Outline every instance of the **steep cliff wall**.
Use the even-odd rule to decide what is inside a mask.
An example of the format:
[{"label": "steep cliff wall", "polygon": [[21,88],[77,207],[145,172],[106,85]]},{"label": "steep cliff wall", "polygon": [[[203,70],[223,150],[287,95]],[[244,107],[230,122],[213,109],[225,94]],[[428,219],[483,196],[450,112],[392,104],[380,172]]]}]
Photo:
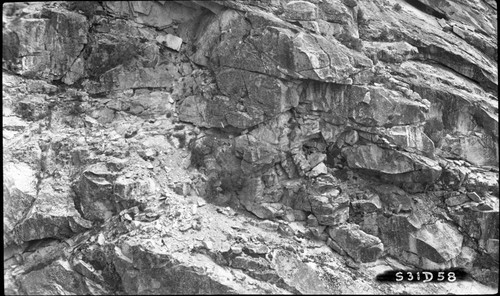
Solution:
[{"label": "steep cliff wall", "polygon": [[3,8],[4,257],[6,292],[18,294],[76,293],[94,294],[223,293],[386,293],[459,292],[466,286],[433,284],[423,287],[375,283],[372,276],[384,269],[407,267],[432,269],[464,267],[475,281],[467,283],[477,292],[486,291],[477,281],[497,288],[499,251],[497,7],[494,1],[311,0],[307,1],[260,0],[256,1],[135,1],[6,3]]}]

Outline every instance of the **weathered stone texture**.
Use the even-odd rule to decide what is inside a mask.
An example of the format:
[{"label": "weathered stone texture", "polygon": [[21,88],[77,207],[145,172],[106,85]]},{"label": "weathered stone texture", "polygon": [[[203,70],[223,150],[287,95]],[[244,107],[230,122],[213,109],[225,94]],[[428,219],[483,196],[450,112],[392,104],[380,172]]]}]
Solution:
[{"label": "weathered stone texture", "polygon": [[[409,264],[416,268],[439,269],[464,265],[475,280],[498,287],[498,84],[496,6],[494,1],[309,0],[305,1],[258,0],[254,1],[135,1],[6,3],[3,12],[3,75],[4,205],[5,293],[20,294],[324,293],[369,293],[379,294],[428,292],[427,288],[385,286],[372,282],[375,270]],[[430,292],[458,293],[447,286],[433,286]],[[398,260],[397,264],[377,259],[387,255]],[[354,279],[352,268],[359,268]]]}]

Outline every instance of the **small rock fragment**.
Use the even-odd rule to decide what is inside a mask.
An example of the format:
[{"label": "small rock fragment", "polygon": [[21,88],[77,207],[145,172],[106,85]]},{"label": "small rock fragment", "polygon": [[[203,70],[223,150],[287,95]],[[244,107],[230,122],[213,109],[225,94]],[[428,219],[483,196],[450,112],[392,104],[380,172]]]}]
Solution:
[{"label": "small rock fragment", "polygon": [[473,210],[484,211],[490,211],[494,209],[489,205],[485,203],[481,203],[476,206],[472,207]]},{"label": "small rock fragment", "polygon": [[208,250],[212,250],[213,248],[213,242],[209,240],[204,240],[202,243],[203,247],[207,249]]},{"label": "small rock fragment", "polygon": [[178,229],[182,232],[185,232],[190,229],[192,228],[192,224],[185,224],[187,225],[183,225]]},{"label": "small rock fragment", "polygon": [[473,201],[478,202],[482,202],[482,198],[475,192],[469,192],[471,193],[467,193],[467,197],[471,199]]},{"label": "small rock fragment", "polygon": [[102,244],[103,246],[105,242],[105,238],[103,234],[101,233],[100,233],[97,238],[97,243],[102,246]]},{"label": "small rock fragment", "polygon": [[317,218],[312,214],[310,214],[307,218],[307,222],[306,220],[307,225],[311,227],[315,227],[319,225]]},{"label": "small rock fragment", "polygon": [[445,203],[449,206],[451,207],[463,204],[464,203],[470,201],[467,194],[466,195],[461,194],[457,196],[453,196],[445,200]]},{"label": "small rock fragment", "polygon": [[257,226],[263,229],[274,231],[278,230],[279,224],[276,222],[268,220],[264,220],[257,223]]},{"label": "small rock fragment", "polygon": [[246,245],[243,249],[245,252],[251,255],[263,255],[268,253],[269,252],[269,248],[265,245],[261,244],[257,245],[253,244]]},{"label": "small rock fragment", "polygon": [[295,233],[293,229],[287,224],[283,223],[280,223],[277,230],[278,232],[279,233],[286,236],[291,236],[295,235]]},{"label": "small rock fragment", "polygon": [[310,175],[311,177],[315,177],[323,174],[327,174],[328,173],[326,165],[322,162],[317,165],[311,170]]},{"label": "small rock fragment", "polygon": [[238,255],[242,253],[243,249],[241,245],[235,245],[231,246],[231,250],[230,248],[232,254]]},{"label": "small rock fragment", "polygon": [[165,42],[165,45],[170,48],[176,51],[179,51],[182,44],[182,38],[176,36],[171,34],[167,34],[165,35],[161,35],[157,37],[156,38],[157,42],[161,43]]},{"label": "small rock fragment", "polygon": [[330,238],[328,238],[327,241],[327,245],[333,250],[341,255],[345,255],[345,251],[334,241]]}]

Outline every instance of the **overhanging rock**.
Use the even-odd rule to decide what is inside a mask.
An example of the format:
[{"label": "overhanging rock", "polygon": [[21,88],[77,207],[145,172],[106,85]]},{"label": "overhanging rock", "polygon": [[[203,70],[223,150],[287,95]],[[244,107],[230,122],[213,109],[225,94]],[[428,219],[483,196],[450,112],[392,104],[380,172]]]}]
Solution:
[{"label": "overhanging rock", "polygon": [[366,169],[393,176],[397,179],[394,181],[424,183],[431,183],[438,179],[442,170],[438,162],[423,156],[412,154],[406,152],[382,148],[376,145],[369,144],[356,146],[346,147],[342,149],[342,154],[346,157],[349,167],[356,169]]}]

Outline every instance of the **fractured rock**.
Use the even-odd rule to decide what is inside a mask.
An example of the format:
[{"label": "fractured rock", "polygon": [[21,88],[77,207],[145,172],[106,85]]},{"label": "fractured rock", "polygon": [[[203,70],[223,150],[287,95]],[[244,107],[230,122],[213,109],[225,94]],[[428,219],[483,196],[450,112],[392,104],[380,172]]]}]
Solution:
[{"label": "fractured rock", "polygon": [[309,173],[309,174],[311,177],[315,177],[320,175],[324,175],[328,173],[326,165],[322,162],[320,163],[314,167],[312,169]]},{"label": "fractured rock", "polygon": [[471,199],[472,201],[477,202],[481,202],[483,201],[481,197],[475,192],[469,192],[471,193],[467,193],[467,197]]},{"label": "fractured rock", "polygon": [[21,287],[26,293],[43,295],[50,294],[56,291],[65,294],[90,294],[90,290],[84,277],[78,273],[74,272],[68,262],[63,260],[57,260],[39,270],[35,270],[27,274],[21,276],[20,282],[22,283]]},{"label": "fractured rock", "polygon": [[176,51],[179,51],[182,44],[182,38],[176,36],[171,34],[168,34],[164,35],[160,35],[156,37],[156,42],[157,40],[160,44],[161,43],[165,42],[165,45],[170,48]]},{"label": "fractured rock", "polygon": [[301,21],[316,20],[318,13],[318,8],[312,3],[304,1],[291,1],[286,4],[285,9],[285,18],[292,20],[303,20]]},{"label": "fractured rock", "polygon": [[[285,73],[293,77],[340,83],[353,83],[349,75],[358,72],[356,68],[368,68],[372,66],[371,60],[347,48],[334,39],[329,40],[321,36],[302,32],[297,34],[286,28],[272,26],[257,29],[258,34],[252,34],[246,42],[239,42],[239,36],[244,35],[240,30],[251,30],[235,16],[232,24],[239,27],[231,33],[224,35],[224,42],[220,42],[213,52],[213,59],[215,63],[225,67],[235,68],[280,77]],[[265,19],[264,16],[256,14],[255,18]],[[261,53],[267,54],[260,59]],[[308,6],[313,4],[307,2]]]},{"label": "fractured rock", "polygon": [[470,201],[470,199],[466,196],[468,195],[457,195],[446,199],[445,202],[448,206],[452,207],[463,204]]},{"label": "fractured rock", "polygon": [[113,1],[105,2],[105,9],[118,16],[123,16],[132,18],[138,23],[162,29],[168,26],[173,22],[186,21],[193,19],[199,16],[202,12],[201,10],[183,5],[178,3],[167,1],[163,4],[152,1],[133,1],[127,2]]},{"label": "fractured rock", "polygon": [[347,224],[335,227],[330,227],[328,231],[331,239],[335,242],[351,257],[358,262],[372,262],[377,260],[384,250],[384,246],[379,238],[366,233],[358,228],[360,227],[355,224]]},{"label": "fractured rock", "polygon": [[[292,1],[261,0],[257,1],[141,1],[70,4],[78,9],[68,12],[64,3],[34,3],[4,6],[4,70],[21,75],[4,74],[4,159],[4,246],[31,240],[64,239],[70,249],[30,242],[23,254],[4,263],[20,265],[4,273],[10,293],[72,294],[279,293],[390,292],[390,287],[375,285],[356,272],[357,280],[330,248],[359,262],[374,262],[384,252],[419,268],[467,267],[475,279],[490,283],[498,272],[498,144],[497,55],[494,2],[458,3],[459,11],[444,1],[418,0],[427,10],[402,2],[393,6],[385,0],[324,0]],[[199,195],[209,202],[229,204],[254,215],[229,213],[197,200]],[[409,192],[423,191],[414,195],[385,187],[370,196],[371,187],[382,182],[395,184]],[[65,89],[60,83],[82,87],[88,94]],[[359,269],[361,265],[348,258],[347,266]],[[54,142],[50,133],[67,140]],[[406,286],[407,293],[419,290]],[[93,226],[101,231],[84,231]]]},{"label": "fractured rock", "polygon": [[438,221],[434,224],[424,226],[415,233],[410,236],[410,251],[437,263],[443,263],[453,259],[459,255],[462,247],[463,237],[459,231],[445,222]]},{"label": "fractured rock", "polygon": [[26,164],[22,163],[15,164],[10,162],[3,165],[4,178],[3,183],[4,221],[3,227],[4,235],[4,246],[11,244],[13,241],[14,237],[12,237],[15,225],[19,223],[24,216],[30,209],[37,195],[36,186],[37,181],[35,177],[35,171]]},{"label": "fractured rock", "polygon": [[82,218],[80,214],[75,208],[74,195],[69,185],[63,186],[57,186],[53,179],[49,178],[42,181],[36,201],[32,204],[32,209],[16,226],[14,232],[18,240],[25,241],[29,241],[47,238],[65,238],[70,237],[77,233],[82,232],[92,227],[91,222]]},{"label": "fractured rock", "polygon": [[43,8],[38,13],[38,18],[19,18],[19,22],[9,22],[8,29],[13,31],[17,38],[13,38],[17,41],[9,44],[16,47],[10,50],[16,53],[14,57],[20,59],[14,63],[20,63],[19,68],[17,72],[22,75],[38,77],[38,78],[54,80],[61,79],[68,84],[72,84],[78,79],[83,77],[84,70],[82,61],[79,56],[87,41],[87,30],[88,24],[86,19],[83,15],[73,12],[56,8],[52,9],[47,8]]},{"label": "fractured rock", "polygon": [[489,239],[498,239],[499,235],[497,230],[499,226],[499,214],[498,209],[491,211],[469,211],[471,210],[453,212],[450,216],[462,229],[462,231],[469,234],[472,238],[476,239],[481,247],[485,248]]},{"label": "fractured rock", "polygon": [[81,176],[77,192],[80,205],[80,209],[86,219],[93,220],[104,220],[112,216],[116,206],[114,200],[112,199],[113,193],[113,184],[106,180],[104,177],[96,175],[92,173],[85,173]]},{"label": "fractured rock", "polygon": [[309,198],[311,205],[312,211],[317,218],[319,223],[323,225],[338,225],[346,222],[349,216],[349,198],[345,195],[341,195],[335,198],[330,198],[324,195],[318,196],[312,196]]},{"label": "fractured rock", "polygon": [[433,182],[441,175],[441,168],[437,162],[428,158],[400,151],[381,148],[373,144],[369,145],[362,145],[350,147],[343,147],[342,154],[346,157],[349,167],[354,168],[367,169],[390,175],[394,177],[401,174],[401,181],[406,180],[409,182]]},{"label": "fractured rock", "polygon": [[308,226],[315,227],[319,225],[318,220],[313,214],[311,214],[307,217],[307,221],[306,221]]},{"label": "fractured rock", "polygon": [[350,95],[356,104],[352,106],[349,114],[356,123],[367,126],[381,126],[388,127],[398,125],[405,125],[414,124],[425,121],[425,112],[427,108],[424,104],[419,102],[400,92],[380,87],[374,86],[367,87],[363,86],[354,86],[350,91]]},{"label": "fractured rock", "polygon": [[433,141],[424,133],[422,128],[405,126],[397,126],[391,128],[387,133],[395,145],[399,146],[412,152],[413,149],[422,152],[425,156],[430,158],[434,158],[435,147]]},{"label": "fractured rock", "polygon": [[[268,283],[255,280],[239,270],[229,270],[218,265],[205,255],[195,253],[187,254],[180,252],[167,253],[153,246],[149,247],[140,246],[138,241],[130,241],[129,245],[133,258],[133,264],[130,260],[120,259],[124,257],[118,249],[114,249],[113,259],[116,270],[123,284],[126,293],[156,293],[160,294],[181,293],[185,294],[190,293],[198,294],[203,293],[241,293],[245,292],[260,293],[267,291],[275,293],[284,293],[284,290]],[[141,282],[148,282],[144,287]],[[243,282],[237,279],[244,279]]]},{"label": "fractured rock", "polygon": [[376,56],[380,60],[386,62],[400,63],[409,59],[413,57],[417,56],[418,52],[417,48],[404,41],[398,42],[363,42],[363,51]]},{"label": "fractured rock", "polygon": [[294,288],[301,293],[307,294],[320,293],[329,293],[323,282],[318,280],[316,271],[309,266],[298,259],[296,255],[286,250],[274,250],[273,255],[272,264],[278,275],[284,280],[286,284]]},{"label": "fractured rock", "polygon": [[486,244],[486,249],[487,253],[491,255],[492,257],[498,261],[499,259],[499,240],[497,239],[488,239],[487,243]]},{"label": "fractured rock", "polygon": [[367,213],[375,212],[381,209],[382,209],[382,204],[380,198],[377,194],[372,194],[369,199],[364,199],[351,201],[351,205],[355,208],[359,208],[362,212]]}]

